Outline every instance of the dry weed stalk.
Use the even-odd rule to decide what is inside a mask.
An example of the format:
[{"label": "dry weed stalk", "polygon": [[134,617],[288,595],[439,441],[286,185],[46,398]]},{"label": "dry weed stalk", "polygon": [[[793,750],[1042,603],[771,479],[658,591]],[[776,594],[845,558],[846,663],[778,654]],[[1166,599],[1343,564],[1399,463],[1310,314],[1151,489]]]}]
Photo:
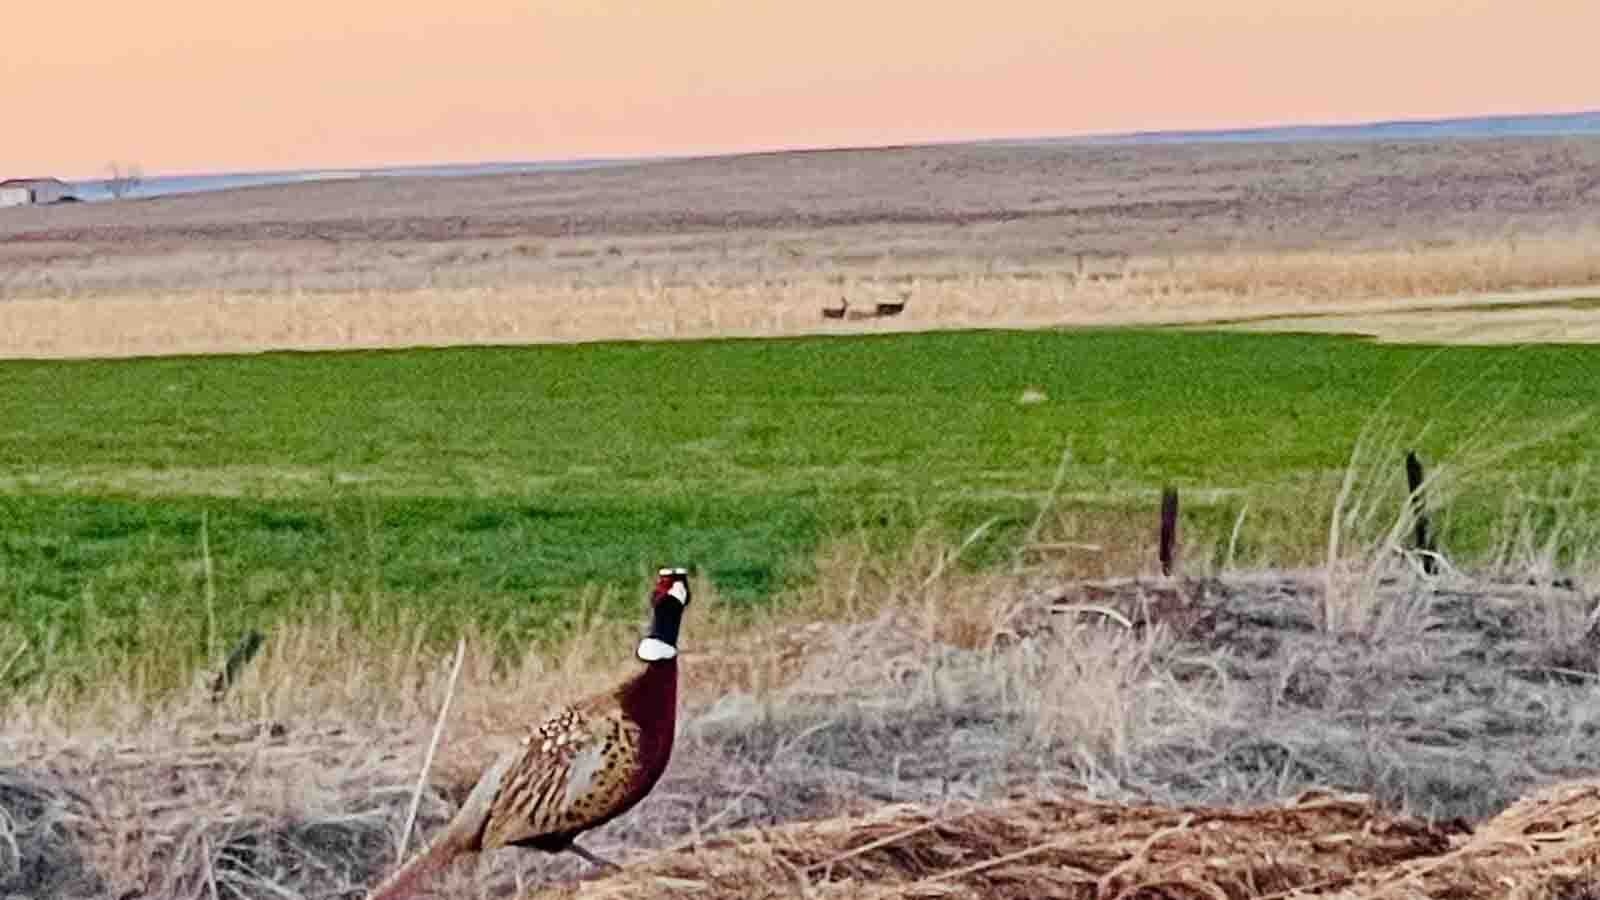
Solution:
[{"label": "dry weed stalk", "polygon": [[441,706],[418,777],[417,782],[401,833],[396,855],[396,866],[406,861],[406,852],[428,778],[437,751],[466,652],[466,644],[463,638],[458,643],[449,681],[447,685],[444,701]]}]

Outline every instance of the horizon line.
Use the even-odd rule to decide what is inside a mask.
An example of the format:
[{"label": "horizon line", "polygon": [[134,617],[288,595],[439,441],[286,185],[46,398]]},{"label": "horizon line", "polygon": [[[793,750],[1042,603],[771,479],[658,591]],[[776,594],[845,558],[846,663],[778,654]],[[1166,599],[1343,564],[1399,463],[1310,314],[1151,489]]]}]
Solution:
[{"label": "horizon line", "polygon": [[[842,152],[939,147],[981,146],[989,144],[1095,142],[1174,136],[1189,139],[1238,134],[1252,135],[1284,132],[1440,125],[1497,120],[1548,120],[1591,116],[1600,117],[1600,106],[1549,112],[1523,112],[1298,122],[1286,121],[1198,129],[1166,128],[1119,131],[1057,132],[1026,135],[831,145],[794,144],[732,150],[728,149],[670,153],[452,161],[444,160],[367,165],[334,165],[287,169],[224,169],[146,172],[140,176],[146,179],[165,179],[304,175],[308,173],[326,173],[330,176],[354,176],[445,168],[603,166],[815,152]],[[65,182],[94,184],[108,180],[104,174],[92,176],[54,176]],[[4,178],[53,176],[14,176],[0,173]]]}]

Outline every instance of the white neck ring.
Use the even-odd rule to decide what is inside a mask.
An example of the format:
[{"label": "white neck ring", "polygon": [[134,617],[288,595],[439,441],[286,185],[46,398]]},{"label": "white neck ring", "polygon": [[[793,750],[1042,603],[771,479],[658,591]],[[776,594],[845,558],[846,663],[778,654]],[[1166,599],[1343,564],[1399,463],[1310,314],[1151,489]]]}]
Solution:
[{"label": "white neck ring", "polygon": [[653,662],[674,659],[677,655],[677,649],[672,645],[653,637],[646,637],[639,643],[637,651],[638,658],[646,662]]}]

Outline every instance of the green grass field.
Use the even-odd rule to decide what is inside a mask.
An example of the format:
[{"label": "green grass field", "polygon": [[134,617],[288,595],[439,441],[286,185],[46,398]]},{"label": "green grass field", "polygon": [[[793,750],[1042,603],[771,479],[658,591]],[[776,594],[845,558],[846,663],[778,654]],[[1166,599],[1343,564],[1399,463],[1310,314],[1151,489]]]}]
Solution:
[{"label": "green grass field", "polygon": [[1515,487],[1544,490],[1548,473],[1578,470],[1600,445],[1600,429],[1556,429],[1600,399],[1600,350],[1560,346],[1438,349],[1299,335],[1096,331],[946,333],[849,338],[469,349],[0,364],[0,665],[24,639],[31,649],[0,674],[13,684],[49,677],[62,660],[84,653],[199,659],[205,649],[207,593],[213,593],[219,639],[337,594],[360,617],[414,610],[444,633],[469,620],[521,640],[559,627],[586,587],[626,588],[596,597],[632,614],[642,573],[658,563],[693,562],[734,602],[758,602],[805,572],[820,542],[862,527],[888,542],[932,521],[956,532],[998,515],[989,557],[1030,520],[1069,447],[1061,509],[1153,522],[1154,491],[1169,481],[1187,490],[1186,534],[1225,535],[1242,505],[1251,507],[1240,547],[1250,561],[1300,562],[1315,558],[1326,536],[1328,508],[1357,433],[1381,411],[1431,459],[1449,460],[1472,439],[1496,445],[1541,438],[1480,475],[1449,511],[1447,539],[1461,553],[1483,548]]}]

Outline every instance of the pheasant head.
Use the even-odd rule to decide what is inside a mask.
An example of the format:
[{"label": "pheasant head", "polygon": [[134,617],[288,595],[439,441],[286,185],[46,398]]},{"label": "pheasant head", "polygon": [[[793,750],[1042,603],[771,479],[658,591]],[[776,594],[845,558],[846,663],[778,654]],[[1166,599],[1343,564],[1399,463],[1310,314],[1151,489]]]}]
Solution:
[{"label": "pheasant head", "polygon": [[637,647],[637,657],[648,664],[676,660],[678,638],[683,614],[691,599],[688,570],[684,568],[661,568],[651,595],[652,616],[649,630]]}]

